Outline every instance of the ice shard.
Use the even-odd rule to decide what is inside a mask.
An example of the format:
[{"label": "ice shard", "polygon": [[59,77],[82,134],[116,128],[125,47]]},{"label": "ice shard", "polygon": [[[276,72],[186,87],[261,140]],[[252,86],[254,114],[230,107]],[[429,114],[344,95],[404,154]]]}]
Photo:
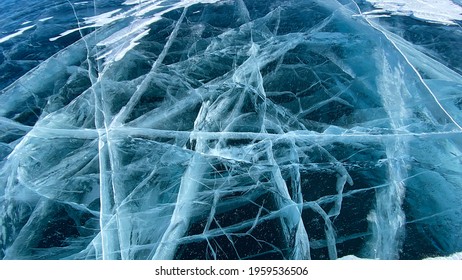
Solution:
[{"label": "ice shard", "polygon": [[326,259],[349,258],[394,259],[459,258],[462,247],[462,66],[460,1],[443,1],[430,15],[425,6],[403,1],[303,0],[220,0],[34,1],[26,8],[6,0],[2,11],[0,47],[0,259]]}]

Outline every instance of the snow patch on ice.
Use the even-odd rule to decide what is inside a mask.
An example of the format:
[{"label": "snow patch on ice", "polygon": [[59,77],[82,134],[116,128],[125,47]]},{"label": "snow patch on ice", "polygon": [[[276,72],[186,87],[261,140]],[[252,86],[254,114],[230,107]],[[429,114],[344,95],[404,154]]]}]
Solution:
[{"label": "snow patch on ice", "polygon": [[150,1],[153,1],[151,0],[128,0],[122,3],[124,5],[134,5]]},{"label": "snow patch on ice", "polygon": [[158,9],[163,8],[158,12],[142,20],[137,19],[129,26],[122,29],[98,44],[98,46],[104,46],[107,48],[103,52],[98,55],[98,59],[105,59],[105,64],[122,59],[128,51],[134,48],[143,37],[150,33],[148,26],[161,19],[164,14],[179,8],[185,8],[198,3],[214,3],[220,0],[186,0],[177,2],[169,5],[162,0],[129,0],[122,3],[125,5],[137,5],[117,17],[122,18],[133,16],[137,18],[142,18],[148,14]]},{"label": "snow patch on ice", "polygon": [[121,18],[123,18],[123,16],[113,16],[116,14],[121,11],[121,9],[118,9],[111,11],[98,15],[91,17],[84,18],[85,22],[85,24],[90,24],[97,27],[105,25],[113,22]]},{"label": "snow patch on ice", "polygon": [[53,18],[54,17],[47,17],[45,18],[39,19],[40,22],[44,22],[49,20]]},{"label": "snow patch on ice", "polygon": [[[117,61],[123,58],[128,51],[138,45],[137,42],[149,33],[148,26],[153,23],[161,19],[164,14],[179,8],[185,8],[198,3],[215,3],[220,0],[187,0],[171,3],[167,3],[163,0],[128,0],[122,3],[124,5],[135,5],[125,12],[121,12],[122,9],[118,9],[94,16],[85,18],[82,26],[62,32],[58,36],[50,38],[51,42],[70,34],[84,29],[101,27],[122,19],[130,17],[136,17],[135,21],[129,26],[122,29],[97,45],[107,47],[98,54],[98,59],[105,59],[106,63],[112,61]],[[161,10],[145,19],[138,19],[158,9]]]},{"label": "snow patch on ice", "polygon": [[[115,52],[112,50],[110,50],[97,58],[97,60],[103,59],[103,58],[109,61],[111,60],[118,61],[122,59],[128,51],[132,49],[139,44],[139,40],[141,39],[149,33],[149,30],[146,30],[136,36],[126,45],[121,47]],[[108,58],[112,58],[113,59],[108,59]]]},{"label": "snow patch on ice", "polygon": [[14,33],[1,38],[0,39],[0,43],[6,42],[7,41],[13,38],[23,34],[26,31],[30,29],[35,27],[35,25],[31,25],[31,26],[24,27],[19,29]]},{"label": "snow patch on ice", "polygon": [[115,15],[122,10],[120,9],[115,9],[117,10],[110,11],[96,16],[84,18],[84,24],[87,24],[86,25],[76,28],[68,30],[65,31],[59,34],[58,36],[50,38],[49,41],[54,41],[77,31],[86,29],[91,28],[95,28],[103,26],[111,23],[120,19],[124,17],[122,14]]},{"label": "snow patch on ice", "polygon": [[412,17],[430,22],[451,25],[456,24],[455,20],[462,20],[462,7],[449,0],[441,0],[437,1],[431,0],[366,0],[369,2],[377,9],[368,13],[369,14],[375,14],[390,13],[393,15],[399,15],[412,16]]},{"label": "snow patch on ice", "polygon": [[71,30],[67,30],[59,34],[58,36],[50,38],[49,41],[56,41],[58,39],[73,33],[77,31],[92,27],[93,26],[83,26],[85,27],[70,29]]}]

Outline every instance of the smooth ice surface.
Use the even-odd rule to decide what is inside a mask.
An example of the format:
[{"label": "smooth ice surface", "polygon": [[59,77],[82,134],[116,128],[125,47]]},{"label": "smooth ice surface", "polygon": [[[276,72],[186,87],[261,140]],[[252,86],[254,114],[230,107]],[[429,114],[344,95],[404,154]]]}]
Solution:
[{"label": "smooth ice surface", "polygon": [[460,259],[462,244],[462,59],[459,2],[442,1],[432,8],[432,17],[424,17],[430,1],[418,6],[413,1],[356,1],[178,0],[30,1],[26,7],[4,0],[1,21],[0,74],[0,257],[4,259],[415,259],[438,258]]}]

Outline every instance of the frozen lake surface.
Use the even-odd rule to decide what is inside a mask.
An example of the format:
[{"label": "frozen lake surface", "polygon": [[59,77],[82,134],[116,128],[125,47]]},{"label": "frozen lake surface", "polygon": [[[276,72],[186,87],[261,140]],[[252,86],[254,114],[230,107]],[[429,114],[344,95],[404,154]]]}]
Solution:
[{"label": "frozen lake surface", "polygon": [[245,0],[29,1],[26,6],[11,0],[1,0],[0,27],[0,259],[322,259],[355,258],[388,259],[461,258],[462,243],[462,9],[460,1]]}]

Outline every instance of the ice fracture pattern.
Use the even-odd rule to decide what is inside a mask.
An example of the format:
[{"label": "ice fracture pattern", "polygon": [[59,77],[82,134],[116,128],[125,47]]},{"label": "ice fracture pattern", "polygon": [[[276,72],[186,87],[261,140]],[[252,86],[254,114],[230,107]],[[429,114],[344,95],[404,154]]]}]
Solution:
[{"label": "ice fracture pattern", "polygon": [[459,1],[445,1],[452,13],[442,11],[429,18],[419,18],[419,13],[397,11],[400,1],[394,1],[308,0],[235,0],[45,1],[30,1],[29,8],[15,8],[15,1],[5,0],[0,45],[0,220],[0,259],[332,259],[353,257],[379,259],[418,259],[460,255],[462,242],[462,34]]}]

